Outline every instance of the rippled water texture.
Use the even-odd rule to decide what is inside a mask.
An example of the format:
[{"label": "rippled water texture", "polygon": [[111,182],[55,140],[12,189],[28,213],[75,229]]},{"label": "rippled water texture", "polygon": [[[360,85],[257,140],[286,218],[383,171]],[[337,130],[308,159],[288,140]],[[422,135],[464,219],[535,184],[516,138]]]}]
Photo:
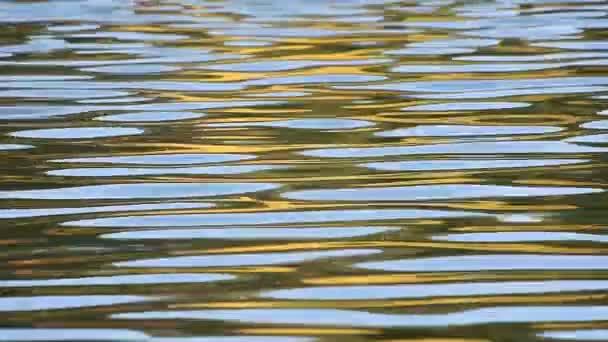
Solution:
[{"label": "rippled water texture", "polygon": [[455,342],[608,341],[608,0],[0,0],[0,341],[215,342]]}]

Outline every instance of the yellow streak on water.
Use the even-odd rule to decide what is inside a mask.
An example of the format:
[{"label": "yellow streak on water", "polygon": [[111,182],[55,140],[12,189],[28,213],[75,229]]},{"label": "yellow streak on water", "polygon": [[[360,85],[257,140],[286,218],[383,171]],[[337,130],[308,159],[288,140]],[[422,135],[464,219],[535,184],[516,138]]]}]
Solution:
[{"label": "yellow streak on water", "polygon": [[[544,275],[531,272],[521,271],[517,273],[510,273],[474,272],[462,273],[448,272],[434,273],[432,272],[416,274],[388,274],[384,275],[376,274],[372,274],[361,276],[345,276],[314,278],[306,278],[302,280],[303,283],[313,285],[350,285],[383,284],[415,284],[424,283],[457,282],[491,281],[510,280],[555,280],[555,274],[548,274]],[[585,279],[589,277],[589,274],[580,274],[576,272],[570,274],[566,273],[560,273],[560,279]],[[592,277],[600,279],[608,279],[608,274],[604,274],[594,273]]]},{"label": "yellow streak on water", "polygon": [[318,335],[322,336],[349,335],[378,335],[382,333],[382,330],[372,329],[362,329],[340,328],[245,328],[237,330],[241,333],[256,335],[274,335],[283,336],[287,335],[302,336]]},{"label": "yellow streak on water", "polygon": [[216,302],[194,303],[170,305],[170,309],[249,309],[272,308],[276,309],[315,308],[356,309],[365,308],[380,308],[425,307],[438,306],[437,310],[442,310],[444,305],[456,305],[460,306],[467,305],[499,305],[522,304],[531,305],[577,303],[584,301],[591,301],[604,300],[608,299],[608,295],[602,294],[576,294],[576,295],[564,294],[554,295],[548,294],[541,296],[516,296],[512,295],[498,296],[452,297],[425,299],[399,300],[401,299],[385,300],[360,300],[338,301],[334,300],[330,301],[309,301],[305,300],[295,301],[262,301]]},{"label": "yellow streak on water", "polygon": [[565,247],[549,246],[543,244],[515,243],[472,243],[432,242],[404,242],[382,241],[357,241],[355,242],[321,242],[299,243],[287,243],[280,245],[262,245],[247,247],[234,247],[214,249],[183,251],[173,252],[172,255],[188,255],[200,253],[213,254],[241,253],[264,252],[280,252],[303,250],[339,249],[350,248],[393,248],[402,247],[435,249],[448,249],[478,251],[505,252],[522,252],[544,254],[562,254],[566,255],[587,254],[595,253],[598,254],[608,254],[608,250],[601,248],[595,248],[572,246]]}]

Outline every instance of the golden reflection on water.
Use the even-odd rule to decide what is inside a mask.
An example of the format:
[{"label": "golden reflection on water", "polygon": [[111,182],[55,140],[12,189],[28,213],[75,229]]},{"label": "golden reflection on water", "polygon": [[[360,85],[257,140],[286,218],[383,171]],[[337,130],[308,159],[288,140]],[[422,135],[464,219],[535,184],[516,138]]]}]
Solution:
[{"label": "golden reflection on water", "polygon": [[343,328],[339,329],[317,328],[245,328],[240,330],[243,334],[264,335],[297,335],[308,336],[312,335],[325,336],[354,335],[378,335],[382,334],[381,330],[369,329],[351,329]]},{"label": "golden reflection on water", "polygon": [[542,334],[569,331],[582,334],[608,328],[605,171],[608,148],[607,2],[603,0],[457,1],[346,0],[176,1],[49,0],[30,2],[9,0],[0,4],[0,156],[0,218],[2,222],[0,262],[0,341],[61,340],[149,342],[205,341],[286,341],[485,342],[553,340]]},{"label": "golden reflection on water", "polygon": [[526,296],[477,297],[471,298],[443,298],[419,300],[395,300],[385,301],[381,300],[367,301],[303,301],[301,300],[296,302],[280,301],[263,302],[259,301],[253,302],[229,302],[193,304],[180,304],[172,305],[171,308],[176,309],[199,309],[204,308],[227,309],[266,308],[334,308],[343,309],[386,308],[417,307],[429,309],[435,306],[443,307],[443,305],[478,305],[523,304],[531,305],[540,304],[557,304],[574,303],[585,301],[606,300],[606,295],[564,295],[555,296],[547,295],[537,298]]},{"label": "golden reflection on water", "polygon": [[520,243],[516,244],[491,244],[485,243],[481,244],[467,243],[429,243],[378,241],[358,241],[348,243],[344,242],[338,243],[333,242],[319,243],[298,243],[278,245],[268,245],[264,246],[228,248],[216,249],[210,249],[195,251],[181,251],[171,254],[180,255],[188,255],[202,253],[212,254],[233,253],[267,252],[307,250],[318,250],[330,248],[339,248],[337,249],[352,248],[381,247],[387,248],[398,247],[426,248],[470,250],[475,251],[497,251],[495,252],[515,251],[541,253],[578,254],[601,254],[606,252],[601,248],[552,247],[541,244],[524,244]]}]

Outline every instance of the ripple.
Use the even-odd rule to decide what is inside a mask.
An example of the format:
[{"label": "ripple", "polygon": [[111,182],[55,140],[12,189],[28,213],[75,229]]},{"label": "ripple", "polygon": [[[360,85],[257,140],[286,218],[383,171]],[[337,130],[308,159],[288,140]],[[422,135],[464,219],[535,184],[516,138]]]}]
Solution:
[{"label": "ripple", "polygon": [[272,46],[274,44],[270,41],[261,41],[241,40],[236,40],[232,41],[228,41],[224,42],[224,45],[227,46],[249,47],[255,46],[254,47]]},{"label": "ripple", "polygon": [[563,53],[558,53],[534,55],[484,55],[464,56],[454,57],[453,60],[486,62],[531,62],[553,60],[580,59],[583,58],[604,58],[608,57],[608,53],[596,52],[578,52],[574,53],[570,52],[565,52]]},{"label": "ripple", "polygon": [[33,341],[104,341],[147,342],[311,342],[315,340],[307,337],[271,336],[224,336],[202,337],[198,336],[192,337],[153,337],[142,332],[124,329],[96,328],[0,328],[0,342]]},{"label": "ripple", "polygon": [[94,30],[99,28],[100,26],[99,25],[91,24],[81,24],[79,25],[59,25],[49,26],[48,25],[47,30],[53,32],[75,32],[89,30]]},{"label": "ripple", "polygon": [[62,50],[66,48],[67,44],[65,40],[43,35],[29,37],[28,41],[21,44],[10,45],[6,45],[0,46],[0,52],[3,53],[25,54],[32,53],[47,54],[58,50]]},{"label": "ripple", "polygon": [[112,97],[127,96],[131,93],[122,91],[102,90],[69,89],[69,84],[65,84],[67,91],[64,89],[31,89],[9,90],[4,90],[0,91],[0,98],[31,98],[54,99],[61,99],[65,100],[76,99],[105,98]]},{"label": "ripple", "polygon": [[514,102],[454,102],[452,103],[443,103],[423,105],[418,105],[402,108],[405,111],[462,111],[485,110],[510,109],[528,107],[530,107],[530,103]]},{"label": "ripple", "polygon": [[608,257],[599,255],[554,255],[532,254],[489,254],[487,255],[476,255],[454,256],[396,260],[360,263],[355,267],[388,271],[411,272],[449,272],[454,271],[521,270],[603,270],[608,269]]},{"label": "ripple", "polygon": [[70,35],[69,37],[74,38],[112,38],[120,40],[145,41],[174,41],[186,39],[188,38],[188,36],[175,34],[161,33],[133,32],[104,31],[98,31],[98,32],[75,34]]},{"label": "ripple", "polygon": [[595,147],[581,146],[564,142],[552,141],[508,141],[503,142],[481,142],[425,145],[415,146],[369,147],[365,148],[341,148],[309,150],[299,153],[306,156],[317,157],[340,158],[353,158],[387,156],[398,155],[425,155],[448,154],[532,154],[554,153],[556,154],[563,153],[591,153],[608,152],[608,149]]},{"label": "ripple", "polygon": [[88,104],[104,104],[129,103],[135,103],[140,102],[149,101],[153,100],[153,98],[145,97],[121,97],[123,98],[97,99],[92,99],[80,100],[76,101],[79,103]]},{"label": "ripple", "polygon": [[408,26],[417,28],[446,29],[460,30],[473,29],[485,27],[485,23],[480,21],[475,20],[471,20],[437,21],[428,21],[413,21],[407,24]]},{"label": "ripple", "polygon": [[501,41],[497,39],[471,38],[452,38],[450,39],[439,39],[417,42],[409,44],[408,46],[418,48],[418,47],[429,48],[456,48],[471,47],[475,48],[482,47],[488,47],[496,45]]},{"label": "ripple", "polygon": [[42,287],[65,286],[113,286],[136,285],[172,284],[195,283],[201,283],[214,282],[234,279],[235,277],[230,275],[220,274],[174,273],[166,274],[149,274],[127,275],[107,276],[72,278],[50,279],[24,280],[0,280],[0,287]]},{"label": "ripple", "polygon": [[202,113],[186,112],[140,112],[134,113],[112,115],[108,115],[95,118],[95,120],[103,121],[120,122],[156,122],[175,121],[193,119],[200,118],[206,116],[206,115]]},{"label": "ripple", "polygon": [[143,134],[144,130],[138,128],[122,127],[72,127],[68,128],[39,129],[19,131],[8,134],[11,136],[23,138],[55,139],[79,139],[100,138],[126,136]]},{"label": "ripple", "polygon": [[447,199],[479,198],[490,197],[520,197],[553,196],[598,193],[603,191],[602,189],[590,188],[560,187],[525,187],[467,184],[449,184],[445,185],[427,185],[396,187],[370,188],[353,188],[293,191],[285,193],[281,196],[293,200],[322,201],[415,201],[424,200]]},{"label": "ripple", "polygon": [[216,214],[153,215],[147,216],[134,216],[73,221],[62,223],[66,226],[97,227],[162,227],[171,226],[176,227],[199,226],[243,226],[245,221],[247,225],[268,224],[305,223],[340,222],[368,221],[377,220],[447,218],[486,216],[486,214],[471,212],[457,211],[393,209],[380,209],[376,210],[334,210],[302,211],[246,213]]},{"label": "ripple", "polygon": [[248,94],[245,96],[254,97],[299,97],[306,96],[310,95],[310,93],[302,92],[289,92],[285,91],[287,92],[267,92],[256,94]]},{"label": "ripple", "polygon": [[132,204],[126,205],[105,206],[87,207],[65,208],[39,208],[27,209],[23,208],[15,209],[0,209],[0,219],[35,217],[61,215],[68,215],[88,213],[117,212],[160,210],[173,210],[186,209],[209,208],[215,205],[208,203],[187,203],[173,202],[171,203]]},{"label": "ripple", "polygon": [[215,102],[209,101],[211,102],[175,102],[159,103],[141,104],[122,106],[115,108],[121,110],[144,111],[168,111],[193,110],[223,108],[235,108],[250,107],[268,105],[278,105],[283,104],[286,102],[276,101],[219,101]]},{"label": "ripple", "polygon": [[[557,94],[553,89],[568,89],[572,88],[576,89],[582,87],[608,85],[608,77],[555,77],[551,78],[515,79],[461,80],[420,81],[367,85],[345,86],[334,86],[338,89],[366,89],[385,90],[409,92],[433,92],[440,93],[461,94],[464,92],[489,92],[487,93],[510,90],[514,92],[527,90],[540,91]],[[460,100],[467,97],[456,97]]]},{"label": "ripple", "polygon": [[137,51],[139,48],[140,53],[147,54],[143,51],[149,51],[153,48],[148,44],[141,42],[123,42],[103,43],[99,42],[93,43],[82,43],[71,43],[70,47],[81,52],[85,50],[95,50],[95,52],[98,52],[106,50],[113,51]]},{"label": "ripple", "polygon": [[464,54],[471,53],[475,51],[475,49],[463,47],[413,47],[411,48],[406,48],[386,51],[385,54],[390,55],[411,55],[415,56],[420,55],[427,55],[431,56],[438,55],[443,55]]},{"label": "ripple", "polygon": [[603,242],[608,242],[608,236],[603,235],[563,232],[554,232],[539,231],[535,232],[508,232],[486,233],[449,234],[431,237],[434,240],[460,242],[523,242],[546,241],[580,241]]},{"label": "ripple", "polygon": [[[245,82],[247,85],[254,86],[262,86],[283,85],[296,84],[319,83],[342,83],[365,82],[381,81],[387,78],[385,76],[365,75],[352,75],[340,74],[338,75],[326,74],[320,75],[287,76],[283,77],[269,77]],[[2,93],[0,92],[0,97]]]},{"label": "ripple", "polygon": [[534,214],[506,214],[508,215],[503,215],[502,217],[498,217],[499,222],[512,223],[538,223],[543,221],[544,219],[542,215]]},{"label": "ripple", "polygon": [[542,159],[534,160],[530,159],[524,160],[506,160],[502,159],[480,160],[460,160],[425,160],[413,161],[391,162],[382,162],[363,164],[362,166],[377,170],[388,171],[428,171],[451,170],[484,169],[515,168],[524,168],[544,166],[570,165],[588,162],[587,160],[573,159]]},{"label": "ripple", "polygon": [[231,322],[265,324],[280,324],[322,326],[390,327],[431,327],[462,326],[507,323],[558,322],[604,321],[608,319],[608,306],[512,306],[510,307],[496,307],[476,309],[450,313],[430,314],[391,314],[373,313],[361,311],[329,309],[252,309],[218,310],[166,311],[152,311],[133,313],[119,313],[111,316],[117,319],[138,319],[151,320],[156,319],[189,320],[193,319],[206,320],[218,320]]},{"label": "ripple", "polygon": [[425,284],[389,285],[375,286],[371,285],[361,286],[329,286],[306,288],[299,288],[262,292],[261,296],[269,298],[303,300],[368,300],[402,298],[453,297],[528,294],[540,294],[556,292],[597,291],[606,290],[608,286],[608,281],[594,280],[566,280],[562,281],[509,282],[484,282],[445,284]]},{"label": "ripple", "polygon": [[195,164],[218,163],[254,159],[256,156],[240,154],[217,154],[195,153],[189,154],[165,154],[143,155],[104,157],[75,158],[50,160],[51,162],[74,163],[107,163],[112,164],[161,165],[172,165]]},{"label": "ripple", "polygon": [[240,254],[227,254],[195,256],[186,256],[165,258],[145,259],[113,263],[118,267],[174,267],[178,268],[185,267],[221,267],[244,266],[269,265],[278,265],[299,263],[326,258],[347,257],[351,257],[369,255],[381,253],[381,250],[373,249],[343,249],[339,250],[276,253]]},{"label": "ripple", "polygon": [[[246,29],[236,28],[232,29],[216,30],[209,31],[210,35],[219,36],[244,37],[260,37],[264,38],[268,37],[275,38],[304,38],[319,37],[346,36],[352,35],[358,33],[363,33],[365,32],[348,30],[333,30],[317,28],[312,28],[308,27],[304,28],[296,27],[283,27],[279,28],[265,27],[253,27]],[[413,30],[402,30],[402,34],[413,33]],[[383,31],[377,31],[380,33]]]},{"label": "ripple", "polygon": [[570,26],[549,26],[545,27],[541,26],[537,26],[533,27],[509,27],[509,29],[499,28],[484,29],[467,31],[464,33],[465,35],[482,37],[497,38],[509,38],[524,39],[529,41],[557,39],[571,38],[575,35],[583,32],[582,28]]},{"label": "ripple", "polygon": [[608,120],[598,120],[596,121],[592,121],[581,125],[582,128],[593,129],[608,129]]},{"label": "ripple", "polygon": [[127,65],[105,66],[86,68],[81,69],[81,71],[90,72],[101,73],[105,73],[117,75],[144,75],[157,73],[161,73],[172,72],[181,70],[180,67],[165,65],[142,64],[140,65]]},{"label": "ripple", "polygon": [[461,65],[453,64],[436,64],[432,65],[412,64],[399,66],[391,69],[392,72],[409,73],[489,73],[512,72],[541,70],[559,68],[565,66],[565,64],[549,63],[534,63],[536,64],[524,63],[519,64],[511,63],[512,64],[503,63],[501,64],[465,64]]},{"label": "ripple", "polygon": [[561,41],[557,42],[540,42],[531,45],[539,47],[556,48],[562,49],[583,50],[608,50],[608,42],[604,41]]},{"label": "ripple", "polygon": [[373,126],[375,124],[368,121],[347,119],[334,119],[318,118],[316,119],[297,119],[281,121],[261,122],[226,123],[218,124],[209,124],[208,127],[230,127],[253,126],[286,128],[299,129],[325,129],[330,130],[349,129],[353,129]]},{"label": "ripple", "polygon": [[116,184],[83,186],[38,190],[0,191],[0,198],[11,199],[45,199],[54,200],[77,199],[124,199],[147,198],[172,198],[205,197],[265,191],[275,189],[280,187],[276,184],[262,183],[137,183],[135,184]]},{"label": "ripple", "polygon": [[379,132],[374,135],[384,137],[406,137],[445,136],[474,136],[497,135],[516,135],[552,133],[564,130],[558,127],[538,126],[480,126],[458,125],[421,125],[416,127],[398,129],[389,131]]},{"label": "ripple", "polygon": [[91,76],[79,75],[0,75],[0,81],[7,82],[17,81],[20,82],[27,81],[25,82],[38,81],[43,81],[78,80],[82,80],[91,79]]},{"label": "ripple", "polygon": [[334,60],[285,60],[263,61],[259,61],[244,63],[236,63],[215,65],[205,66],[200,68],[211,70],[239,72],[267,72],[284,71],[321,66],[344,65],[375,65],[384,63],[390,61],[385,59],[381,60],[367,59],[365,60],[348,60],[344,61]]},{"label": "ripple", "polygon": [[0,312],[34,311],[77,308],[104,306],[142,302],[155,298],[150,297],[125,295],[73,295],[71,296],[43,296],[21,297],[4,297],[0,298]]},{"label": "ripple", "polygon": [[15,144],[0,144],[0,151],[11,150],[17,150],[30,149],[35,147],[31,145]]},{"label": "ripple", "polygon": [[148,340],[149,336],[143,333],[134,330],[118,329],[68,328],[64,329],[60,328],[0,328],[0,341],[5,342],[11,342],[22,341],[26,342],[39,341],[88,341],[129,341],[138,342]]},{"label": "ripple", "polygon": [[594,135],[586,135],[565,139],[564,141],[568,142],[583,143],[608,143],[608,134],[598,134]]},{"label": "ripple", "polygon": [[16,106],[12,107],[6,106],[0,106],[0,110],[3,114],[0,120],[28,120],[47,119],[53,117],[84,113],[99,109],[93,106]]},{"label": "ripple", "polygon": [[590,86],[582,86],[578,87],[556,87],[540,88],[518,89],[511,90],[489,91],[441,94],[424,94],[408,95],[409,97],[425,99],[479,99],[520,96],[551,94],[574,94],[587,93],[604,92],[608,91],[608,87]]},{"label": "ripple", "polygon": [[210,239],[243,240],[271,239],[286,240],[315,239],[338,239],[365,236],[399,230],[399,228],[391,227],[312,227],[286,228],[278,228],[228,228],[180,229],[146,230],[144,231],[133,231],[105,234],[101,236],[102,238],[123,240],[124,239],[146,240],[151,239]]},{"label": "ripple", "polygon": [[[131,94],[126,92],[116,90],[134,90],[139,91],[143,89],[147,90],[168,91],[198,92],[205,91],[227,91],[240,90],[244,88],[244,84],[236,83],[204,82],[170,81],[126,81],[122,82],[118,81],[111,82],[105,81],[79,81],[37,81],[36,82],[14,81],[4,83],[2,87],[15,89],[24,88],[28,90],[10,90],[5,92],[28,92],[36,95],[35,97],[46,97],[41,94],[48,91],[48,97],[52,98],[56,96],[59,98],[72,99],[106,98],[116,96],[126,96]],[[228,103],[223,107],[231,107]]]},{"label": "ripple", "polygon": [[[119,59],[101,59],[97,60],[91,59],[62,59],[40,60],[14,61],[0,61],[0,65],[5,66],[17,66],[22,67],[26,66],[39,67],[49,67],[53,66],[64,67],[89,67],[109,65],[129,65],[152,64],[197,63],[243,57],[240,55],[211,55],[207,54],[203,51],[196,54],[192,54],[184,53],[182,49],[182,54],[162,54],[158,55],[150,54],[144,54],[142,58]],[[117,47],[123,49],[107,50],[103,50],[102,46],[98,47],[96,43],[94,46],[82,46],[84,50],[76,51],[77,54],[85,56],[90,55],[117,54],[140,55],[144,50],[134,50],[134,47],[129,50],[125,47]],[[197,85],[193,81],[192,86]],[[202,83],[208,87],[209,84]]]},{"label": "ripple", "polygon": [[11,3],[5,7],[6,11],[1,12],[0,22],[5,23],[32,23],[41,24],[45,26],[52,22],[62,23],[67,22],[74,23],[97,22],[107,24],[143,24],[150,21],[154,22],[161,21],[180,21],[184,19],[178,16],[160,15],[153,15],[151,14],[142,16],[136,15],[129,4],[118,4],[104,1],[96,3],[86,2],[84,6],[72,7],[73,3],[69,1],[58,1],[51,3]]},{"label": "ripple", "polygon": [[128,176],[161,175],[218,175],[230,175],[251,173],[265,171],[283,169],[288,168],[283,166],[267,165],[237,165],[233,166],[219,166],[197,167],[171,168],[80,168],[53,170],[45,173],[52,176],[75,177],[105,177]]},{"label": "ripple", "polygon": [[229,3],[224,7],[216,8],[214,12],[221,12],[227,10],[240,15],[251,16],[253,20],[260,20],[265,22],[280,19],[290,21],[295,21],[312,16],[316,16],[322,13],[328,17],[343,16],[363,15],[367,12],[359,6],[365,5],[382,4],[382,2],[371,0],[354,1],[352,0],[345,0],[343,4],[339,4],[323,2],[316,2],[296,1],[293,6],[288,8],[280,6],[281,2],[276,0],[272,0],[267,3],[269,5],[253,6],[241,6],[237,3]]},{"label": "ripple", "polygon": [[553,331],[545,332],[537,335],[542,338],[561,340],[589,341],[604,341],[608,335],[608,330],[604,329],[590,329],[588,330],[575,330]]}]

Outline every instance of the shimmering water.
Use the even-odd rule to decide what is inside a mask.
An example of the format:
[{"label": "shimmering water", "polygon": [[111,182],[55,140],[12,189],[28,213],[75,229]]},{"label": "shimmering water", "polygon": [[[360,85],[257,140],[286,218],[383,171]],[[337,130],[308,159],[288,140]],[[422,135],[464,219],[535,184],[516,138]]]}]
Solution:
[{"label": "shimmering water", "polygon": [[608,1],[602,0],[93,0],[0,0],[0,260],[0,341],[254,342],[397,341],[441,342],[608,341]]}]

